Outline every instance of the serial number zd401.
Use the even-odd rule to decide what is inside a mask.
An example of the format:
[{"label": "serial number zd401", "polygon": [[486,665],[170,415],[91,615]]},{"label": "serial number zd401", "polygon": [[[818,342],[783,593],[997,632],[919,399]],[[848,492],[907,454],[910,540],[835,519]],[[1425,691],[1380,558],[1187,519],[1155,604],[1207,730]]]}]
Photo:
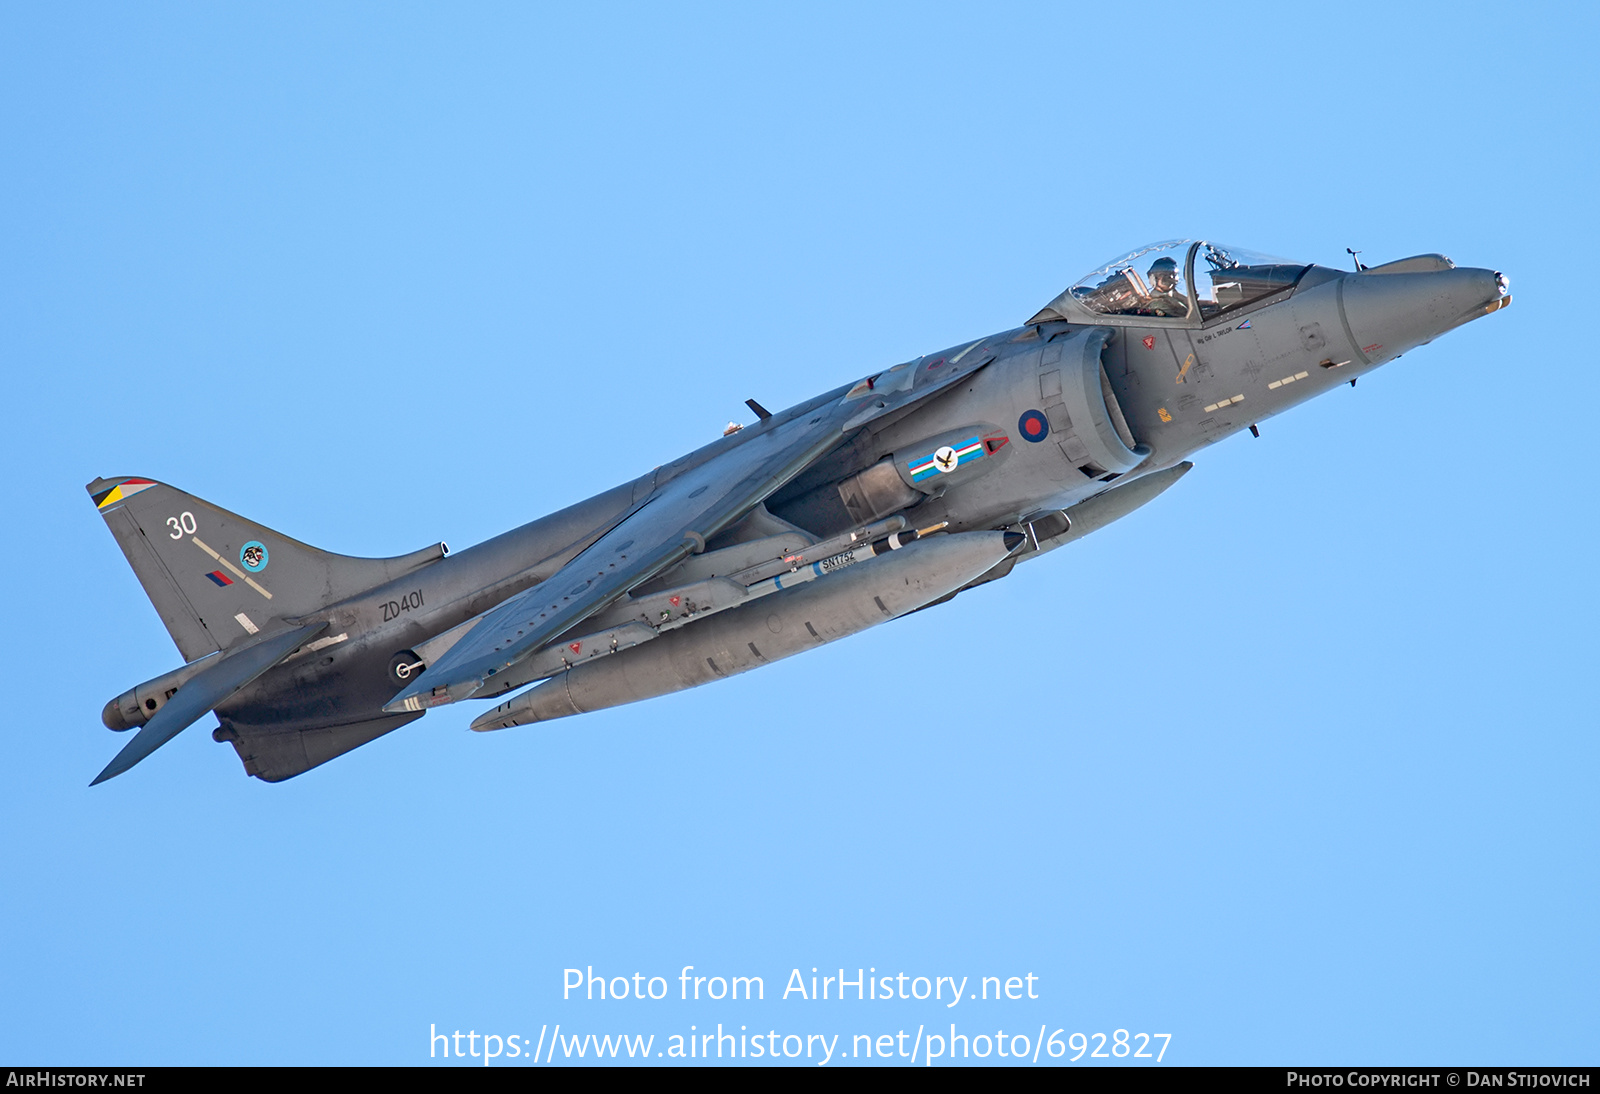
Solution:
[{"label": "serial number zd401", "polygon": [[381,605],[384,623],[398,618],[403,613],[422,608],[424,602],[422,589],[415,589],[396,600],[391,600]]}]

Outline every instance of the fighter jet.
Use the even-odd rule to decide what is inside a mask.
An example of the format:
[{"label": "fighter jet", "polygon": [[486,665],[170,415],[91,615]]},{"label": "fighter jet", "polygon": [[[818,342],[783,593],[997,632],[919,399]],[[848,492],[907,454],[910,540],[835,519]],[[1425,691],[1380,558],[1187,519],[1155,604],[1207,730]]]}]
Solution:
[{"label": "fighter jet", "polygon": [[756,421],[639,478],[455,554],[442,543],[396,558],[357,558],[326,553],[148,477],[97,478],[87,489],[187,663],[108,702],[102,720],[113,731],[139,730],[93,783],[124,772],[210,711],[216,714],[215,741],[232,743],[247,773],[272,783],[293,777],[424,716],[429,708],[469,700],[494,704],[471,723],[480,732],[542,722],[650,698],[735,675],[942,602],[1071,542],[1147,503],[1185,475],[1194,452],[1357,377],[1511,301],[1505,276],[1430,253],[1351,272],[1264,256],[1219,243],[1183,238],[1144,246],[1094,270],[1015,328],[885,367],[776,414],[749,399]]}]

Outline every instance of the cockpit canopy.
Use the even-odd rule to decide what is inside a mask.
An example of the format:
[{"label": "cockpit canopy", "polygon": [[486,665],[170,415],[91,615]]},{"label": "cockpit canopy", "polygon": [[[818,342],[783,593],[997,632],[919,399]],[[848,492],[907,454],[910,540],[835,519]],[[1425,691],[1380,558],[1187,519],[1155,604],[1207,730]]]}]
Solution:
[{"label": "cockpit canopy", "polygon": [[1096,314],[1161,318],[1193,319],[1196,314],[1203,321],[1292,287],[1309,266],[1219,243],[1180,238],[1151,244],[1114,259],[1086,275],[1029,321],[1071,317],[1072,304]]}]

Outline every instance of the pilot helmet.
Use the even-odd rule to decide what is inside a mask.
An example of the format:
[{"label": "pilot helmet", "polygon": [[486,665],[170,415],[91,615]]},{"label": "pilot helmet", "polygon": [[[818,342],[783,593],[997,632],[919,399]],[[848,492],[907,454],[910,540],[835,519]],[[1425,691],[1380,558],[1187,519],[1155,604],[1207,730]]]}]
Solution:
[{"label": "pilot helmet", "polygon": [[1177,264],[1174,258],[1168,257],[1161,257],[1154,261],[1146,274],[1152,278],[1159,272],[1164,272],[1176,279],[1177,275]]}]

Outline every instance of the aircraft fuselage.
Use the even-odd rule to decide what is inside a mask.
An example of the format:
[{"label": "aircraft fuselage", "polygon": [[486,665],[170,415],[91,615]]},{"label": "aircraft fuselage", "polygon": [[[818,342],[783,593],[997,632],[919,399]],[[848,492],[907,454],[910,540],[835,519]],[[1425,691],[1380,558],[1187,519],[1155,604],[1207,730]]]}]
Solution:
[{"label": "aircraft fuselage", "polygon": [[[320,638],[218,704],[218,739],[234,741],[251,774],[283,779],[417,717],[430,702],[392,700],[498,606],[540,585],[659,497],[667,484],[813,415],[852,413],[836,444],[725,524],[691,531],[675,561],[608,607],[584,617],[515,671],[488,676],[474,698],[496,698],[533,680],[559,677],[474,722],[474,728],[497,728],[636,700],[749,668],[953,596],[1127,512],[1175,482],[1197,451],[1370,371],[1440,334],[1508,303],[1503,276],[1428,255],[1357,273],[1238,258],[1216,245],[1174,241],[1109,265],[1057,298],[1026,325],[909,360],[760,420],[612,490],[284,622],[298,626],[327,623]],[[142,723],[196,671],[193,662],[108,704],[106,721],[116,729]],[[891,528],[903,528],[907,554],[879,563],[850,537],[875,536],[879,555]],[[1210,262],[1211,296],[1190,288],[1200,256]],[[861,560],[870,565],[798,590],[792,585]],[[1157,258],[1141,276],[1137,256],[1178,252],[1181,243],[1188,259]],[[762,551],[788,559],[789,568],[761,568]]]}]

